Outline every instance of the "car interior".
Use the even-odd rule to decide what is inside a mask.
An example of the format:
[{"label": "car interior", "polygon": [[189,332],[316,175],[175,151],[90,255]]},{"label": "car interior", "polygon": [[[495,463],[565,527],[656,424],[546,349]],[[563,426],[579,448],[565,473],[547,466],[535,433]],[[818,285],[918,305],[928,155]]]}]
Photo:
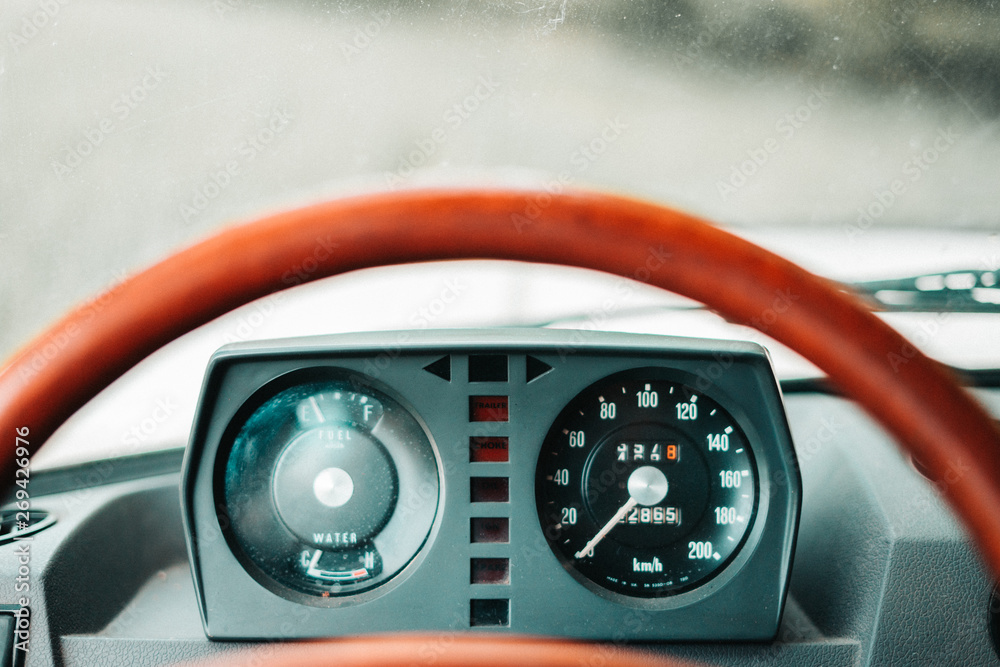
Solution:
[{"label": "car interior", "polygon": [[1000,15],[992,3],[775,2],[476,0],[410,3],[345,0],[15,0],[0,9],[6,44],[0,59],[0,322],[0,478],[0,665],[998,665],[1000,653],[1000,211],[997,206]]}]

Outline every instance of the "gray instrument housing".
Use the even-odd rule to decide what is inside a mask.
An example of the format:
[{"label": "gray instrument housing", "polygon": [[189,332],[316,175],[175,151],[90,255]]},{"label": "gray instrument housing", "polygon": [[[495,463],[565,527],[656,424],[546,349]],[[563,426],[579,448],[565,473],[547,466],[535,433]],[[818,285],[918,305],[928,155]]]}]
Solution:
[{"label": "gray instrument housing", "polygon": [[[801,501],[800,477],[779,390],[765,349],[753,343],[565,330],[503,329],[350,334],[229,345],[216,352],[209,364],[183,469],[182,504],[189,553],[205,632],[210,638],[228,640],[315,638],[402,631],[476,631],[537,634],[599,640],[767,640],[776,635],[786,595]],[[225,464],[228,444],[224,437],[239,409],[260,387],[289,372],[325,366],[363,375],[392,392],[424,425],[438,456],[440,491],[437,513],[428,538],[418,555],[395,577],[376,589],[313,604],[271,591],[250,576],[228,546],[217,512],[217,467]],[[543,536],[535,504],[535,470],[543,439],[561,409],[591,383],[619,371],[654,365],[690,375],[695,388],[721,403],[737,420],[752,444],[759,483],[758,512],[741,552],[719,574],[696,589],[655,601],[607,596],[584,587],[564,569]],[[468,355],[495,354],[508,355],[508,382],[468,382]],[[469,423],[470,395],[508,395],[510,421]],[[509,503],[470,503],[469,487],[472,476],[508,476]],[[508,436],[509,462],[470,462],[469,437],[475,435]],[[510,543],[469,543],[471,517],[509,517]],[[510,584],[472,584],[469,575],[471,558],[509,558]],[[472,599],[509,599],[508,624],[469,627]],[[447,354],[451,359],[450,382],[424,369]],[[526,383],[526,354],[552,367]]]}]

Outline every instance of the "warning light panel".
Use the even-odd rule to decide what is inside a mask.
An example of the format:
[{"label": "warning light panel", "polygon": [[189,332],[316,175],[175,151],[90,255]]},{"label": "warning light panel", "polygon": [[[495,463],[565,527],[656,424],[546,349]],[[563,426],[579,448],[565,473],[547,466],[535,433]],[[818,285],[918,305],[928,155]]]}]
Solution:
[{"label": "warning light panel", "polygon": [[507,437],[493,436],[474,436],[470,438],[470,462],[507,462],[509,459],[509,442]]},{"label": "warning light panel", "polygon": [[509,407],[508,396],[470,396],[470,422],[505,422],[509,421]]}]

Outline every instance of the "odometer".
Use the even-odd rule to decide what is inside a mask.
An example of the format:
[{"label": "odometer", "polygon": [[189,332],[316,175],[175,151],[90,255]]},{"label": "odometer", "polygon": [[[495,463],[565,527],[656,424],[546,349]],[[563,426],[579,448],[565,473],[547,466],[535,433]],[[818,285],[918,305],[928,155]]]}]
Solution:
[{"label": "odometer", "polygon": [[587,586],[631,597],[652,598],[673,595],[699,586],[721,572],[740,550],[753,524],[758,496],[758,477],[751,445],[734,416],[710,395],[692,387],[686,376],[664,368],[642,368],[611,375],[583,390],[562,410],[544,440],[536,472],[536,495],[539,517],[548,542],[566,569]]}]

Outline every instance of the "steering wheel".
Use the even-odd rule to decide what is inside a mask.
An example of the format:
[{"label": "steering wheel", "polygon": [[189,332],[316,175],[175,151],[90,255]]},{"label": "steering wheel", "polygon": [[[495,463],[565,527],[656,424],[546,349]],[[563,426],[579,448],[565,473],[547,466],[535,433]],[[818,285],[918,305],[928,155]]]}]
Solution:
[{"label": "steering wheel", "polygon": [[[638,279],[701,302],[729,320],[755,327],[812,361],[848,397],[856,401],[929,471],[929,476],[964,521],[995,578],[1000,577],[1000,428],[946,368],[924,355],[839,286],[694,217],[656,205],[604,194],[523,191],[433,190],[365,195],[278,214],[218,234],[132,277],[96,300],[70,313],[16,354],[0,371],[0,481],[8,489],[17,464],[15,434],[29,428],[32,447],[40,446],[64,420],[120,375],[167,342],[242,304],[298,283],[366,267],[448,259],[506,259],[584,267]],[[578,664],[589,656],[617,665],[653,664],[648,656],[593,644],[490,637],[453,638],[437,664]],[[337,664],[403,664],[411,660],[420,637],[337,641]],[[323,643],[277,653],[272,665],[319,664]]]}]

